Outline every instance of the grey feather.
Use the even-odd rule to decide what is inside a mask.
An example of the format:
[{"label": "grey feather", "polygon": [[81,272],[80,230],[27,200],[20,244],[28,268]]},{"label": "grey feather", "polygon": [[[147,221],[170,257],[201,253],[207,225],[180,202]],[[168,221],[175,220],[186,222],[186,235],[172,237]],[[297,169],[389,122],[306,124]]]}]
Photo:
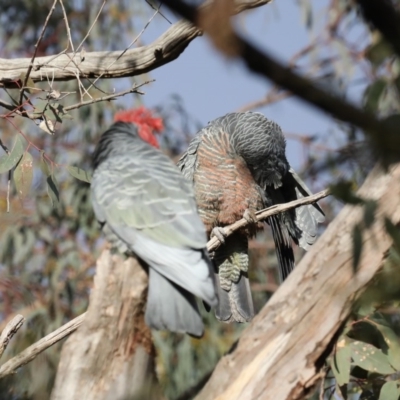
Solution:
[{"label": "grey feather", "polygon": [[145,320],[147,325],[155,329],[177,332],[188,333],[196,337],[202,337],[204,329],[203,325],[194,296],[184,289],[176,285],[159,273],[154,269],[150,268],[149,273],[149,287]]}]

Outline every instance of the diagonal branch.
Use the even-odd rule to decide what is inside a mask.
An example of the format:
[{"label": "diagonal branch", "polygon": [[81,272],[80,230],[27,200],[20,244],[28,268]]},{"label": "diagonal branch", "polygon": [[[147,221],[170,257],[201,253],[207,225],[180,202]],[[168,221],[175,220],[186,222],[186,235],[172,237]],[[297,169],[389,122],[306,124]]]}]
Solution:
[{"label": "diagonal branch", "polygon": [[[14,373],[17,369],[31,361],[39,354],[56,343],[74,332],[83,322],[85,314],[82,314],[32,345],[10,360],[0,367],[0,379],[10,374]],[[313,195],[306,197],[284,204],[278,204],[256,213],[258,221],[264,220],[268,217],[300,206],[314,203],[323,198],[329,196],[329,190],[327,189]],[[224,227],[227,237],[235,231],[249,224],[244,218],[231,225]],[[220,241],[215,237],[208,242],[207,247],[208,251],[212,251],[219,247]]]},{"label": "diagonal branch", "polygon": [[18,314],[9,322],[8,323],[5,328],[2,332],[0,336],[0,359],[12,338],[17,332],[23,324],[25,320],[23,316],[19,314]]},{"label": "diagonal branch", "polygon": [[76,330],[83,322],[85,315],[85,313],[62,326],[53,332],[27,348],[19,354],[8,361],[0,367],[0,379],[15,372],[17,369],[33,360],[39,354],[64,338]]}]

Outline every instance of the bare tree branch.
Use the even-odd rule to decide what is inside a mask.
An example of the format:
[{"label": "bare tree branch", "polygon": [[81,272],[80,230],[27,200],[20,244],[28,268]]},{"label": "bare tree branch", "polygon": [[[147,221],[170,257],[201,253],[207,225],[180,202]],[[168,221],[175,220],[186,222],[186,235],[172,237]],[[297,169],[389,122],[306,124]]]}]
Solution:
[{"label": "bare tree branch", "polygon": [[56,330],[53,332],[27,348],[19,354],[8,361],[0,367],[0,379],[15,372],[17,369],[33,360],[40,353],[72,333],[81,325],[86,314],[84,313]]},{"label": "bare tree branch", "polygon": [[[184,21],[180,21],[172,26],[156,40],[149,45],[129,50],[120,58],[121,51],[115,51],[89,52],[85,54],[85,60],[81,60],[80,54],[69,53],[56,56],[36,57],[30,76],[34,82],[43,81],[47,75],[54,76],[54,81],[74,80],[78,75],[80,79],[87,78],[117,78],[135,76],[151,71],[176,59],[185,49],[191,41],[202,34],[198,28]],[[24,58],[18,59],[0,59],[0,87],[18,87],[15,82],[20,80],[21,73],[26,72],[30,65],[32,59]],[[267,4],[272,0],[237,0],[233,11],[237,13]],[[79,66],[79,70],[71,64],[71,60]],[[119,58],[118,62],[114,61]]]},{"label": "bare tree branch", "polygon": [[[327,197],[330,193],[328,188],[313,195],[296,200],[287,203],[274,205],[270,207],[260,211],[256,212],[256,216],[258,221],[262,221],[271,216],[305,205],[311,204],[316,202],[323,198]],[[225,236],[227,237],[233,234],[235,231],[248,225],[249,223],[244,217],[242,219],[228,226],[224,227]],[[221,244],[220,240],[215,236],[211,238],[207,244],[207,250],[210,252],[216,250]]]},{"label": "bare tree branch", "polygon": [[23,316],[19,314],[18,314],[7,324],[5,328],[2,332],[0,336],[0,358],[1,358],[8,345],[8,344],[12,338],[17,332],[22,325],[25,320]]},{"label": "bare tree branch", "polygon": [[21,105],[23,103],[24,91],[30,76],[33,67],[37,52],[38,48],[38,47],[44,36],[45,31],[46,31],[49,20],[55,9],[56,4],[58,0],[54,0],[53,4],[47,16],[43,26],[42,29],[41,33],[35,45],[35,49],[31,59],[24,79],[23,82],[20,94],[19,104]]}]

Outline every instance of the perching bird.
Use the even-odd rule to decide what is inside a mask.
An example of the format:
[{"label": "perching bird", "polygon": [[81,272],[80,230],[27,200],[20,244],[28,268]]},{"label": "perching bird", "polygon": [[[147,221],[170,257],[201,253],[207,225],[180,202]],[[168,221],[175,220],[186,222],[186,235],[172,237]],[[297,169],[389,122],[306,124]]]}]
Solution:
[{"label": "perching bird", "polygon": [[95,214],[109,242],[121,253],[134,254],[149,267],[149,285],[145,321],[152,328],[169,330],[175,332],[185,332],[197,337],[202,336],[204,327],[197,307],[195,295],[211,306],[217,305],[217,299],[213,267],[206,250],[207,239],[205,230],[197,211],[192,185],[183,177],[178,169],[167,156],[156,149],[158,143],[153,133],[162,130],[162,123],[160,119],[153,118],[148,110],[140,109],[121,112],[115,115],[115,122],[102,136],[93,155],[94,172],[91,184],[92,200]]},{"label": "perching bird", "polygon": [[[235,321],[244,322],[251,320],[254,315],[253,303],[248,278],[248,238],[254,236],[258,230],[262,229],[263,224],[254,222],[254,212],[276,204],[288,202],[311,194],[304,183],[289,165],[285,154],[286,142],[280,127],[259,113],[246,112],[244,113],[231,113],[212,121],[195,136],[186,152],[178,162],[178,166],[189,181],[193,183],[199,212],[209,236],[216,235],[225,243],[215,251],[214,262],[217,273],[219,305],[215,312],[218,319],[227,322]],[[315,242],[317,234],[317,223],[324,221],[324,214],[318,205],[307,205],[293,210],[269,217],[267,221],[271,227],[276,249],[281,280],[285,279],[295,266],[292,241],[306,249]],[[233,223],[243,217],[253,223],[224,239],[220,228]]]}]

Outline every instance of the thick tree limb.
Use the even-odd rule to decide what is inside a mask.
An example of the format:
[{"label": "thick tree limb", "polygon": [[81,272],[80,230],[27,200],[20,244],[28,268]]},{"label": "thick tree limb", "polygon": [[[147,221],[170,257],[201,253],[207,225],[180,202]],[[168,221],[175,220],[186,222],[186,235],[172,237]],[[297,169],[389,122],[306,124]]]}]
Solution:
[{"label": "thick tree limb", "polygon": [[334,342],[348,316],[357,297],[367,286],[382,267],[392,242],[385,229],[384,216],[389,216],[395,225],[400,225],[400,166],[396,165],[386,174],[376,168],[370,175],[358,193],[363,198],[377,200],[378,208],[375,221],[370,229],[364,231],[362,256],[358,269],[354,274],[352,262],[352,231],[355,224],[363,220],[363,210],[361,206],[346,206],[329,226],[323,234],[244,332],[234,350],[220,360],[210,380],[197,397],[198,400],[216,399],[220,400],[229,399],[299,400],[304,398],[319,379],[324,360],[330,352]]},{"label": "thick tree limb", "polygon": [[[151,44],[126,51],[121,57],[121,51],[108,52],[110,51],[84,53],[85,57],[82,62],[80,53],[75,53],[62,54],[58,56],[36,57],[30,76],[34,82],[44,81],[48,78],[57,81],[61,81],[76,79],[78,75],[81,78],[117,78],[135,76],[151,71],[178,58],[190,42],[202,33],[198,28],[187,22],[181,21],[172,26],[167,31]],[[0,87],[16,87],[15,81],[21,81],[21,75],[27,72],[31,62],[31,58],[22,58],[18,59],[0,59]],[[233,12],[237,13],[267,4],[272,0],[236,0]]]},{"label": "thick tree limb", "polygon": [[[11,359],[0,368],[0,378],[15,372],[20,367],[31,361],[40,353],[67,336],[74,332],[83,322],[85,314],[83,314],[78,317],[57,329],[57,330],[46,336],[36,343],[32,345],[15,357]],[[256,213],[257,219],[261,221],[272,215],[298,207],[302,205],[311,204],[329,195],[329,190],[327,189],[311,196],[302,198],[288,203],[275,205]],[[250,223],[244,218],[231,225],[224,227],[225,232],[227,237],[235,231],[249,224]],[[213,251],[220,246],[220,242],[217,237],[213,237],[207,244],[208,251]]]},{"label": "thick tree limb", "polygon": [[64,345],[51,398],[55,400],[86,399],[110,399],[145,398],[150,398],[147,393],[154,388],[154,350],[150,330],[144,323],[144,308],[146,303],[148,279],[146,272],[135,258],[125,259],[118,255],[112,255],[109,250],[104,250],[97,262],[97,269],[88,309],[83,323],[76,333],[69,338]]}]

